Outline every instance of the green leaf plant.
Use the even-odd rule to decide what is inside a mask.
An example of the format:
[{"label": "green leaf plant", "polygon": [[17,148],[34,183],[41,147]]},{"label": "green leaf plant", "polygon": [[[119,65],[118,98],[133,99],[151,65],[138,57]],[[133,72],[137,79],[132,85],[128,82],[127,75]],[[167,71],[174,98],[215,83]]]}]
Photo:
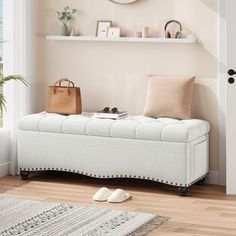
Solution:
[{"label": "green leaf plant", "polygon": [[75,15],[78,10],[79,9],[70,9],[70,7],[66,6],[61,12],[57,11],[57,19],[63,23],[61,24],[67,25],[68,21],[72,20],[74,15]]},{"label": "green leaf plant", "polygon": [[[4,77],[3,78],[2,68],[0,68],[0,88],[2,88],[4,84],[10,81],[17,81],[22,82],[26,87],[27,85],[27,81],[20,75],[11,75]],[[0,91],[0,113],[3,113],[4,108],[6,111],[6,102],[2,89]]]}]

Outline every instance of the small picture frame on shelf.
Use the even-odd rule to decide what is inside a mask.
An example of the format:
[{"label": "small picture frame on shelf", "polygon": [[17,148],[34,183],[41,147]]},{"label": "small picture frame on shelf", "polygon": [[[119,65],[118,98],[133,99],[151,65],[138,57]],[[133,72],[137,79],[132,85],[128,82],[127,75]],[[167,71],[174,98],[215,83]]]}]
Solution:
[{"label": "small picture frame on shelf", "polygon": [[118,27],[109,27],[108,30],[108,37],[111,38],[119,38],[120,36],[120,28]]},{"label": "small picture frame on shelf", "polygon": [[112,21],[97,21],[97,25],[96,34],[97,37],[101,37],[103,38],[108,36],[108,28],[112,26]]}]

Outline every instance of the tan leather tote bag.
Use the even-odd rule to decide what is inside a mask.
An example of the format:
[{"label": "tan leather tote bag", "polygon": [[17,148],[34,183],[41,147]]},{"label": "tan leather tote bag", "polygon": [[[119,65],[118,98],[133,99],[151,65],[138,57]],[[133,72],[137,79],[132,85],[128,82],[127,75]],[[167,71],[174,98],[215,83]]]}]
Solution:
[{"label": "tan leather tote bag", "polygon": [[[48,91],[48,93],[46,105],[46,111],[50,113],[56,113],[65,115],[76,114],[80,114],[82,111],[81,93],[79,87],[75,87],[73,82],[66,78],[57,81],[53,86],[49,86]],[[62,86],[62,82],[63,83],[67,82],[67,86]]]}]

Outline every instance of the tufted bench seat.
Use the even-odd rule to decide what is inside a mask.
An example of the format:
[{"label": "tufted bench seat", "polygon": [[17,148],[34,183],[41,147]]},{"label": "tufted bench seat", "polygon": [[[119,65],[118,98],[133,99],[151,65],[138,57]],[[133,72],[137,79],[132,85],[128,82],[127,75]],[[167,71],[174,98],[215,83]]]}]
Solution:
[{"label": "tufted bench seat", "polygon": [[29,171],[48,170],[59,170],[78,173],[99,178],[138,178],[151,180],[173,185],[178,186],[180,193],[184,194],[188,186],[205,177],[208,171],[208,135],[210,128],[209,122],[195,119],[187,120],[180,120],[168,118],[160,118],[156,119],[142,116],[131,116],[127,118],[119,120],[93,118],[89,113],[78,115],[65,116],[56,114],[44,113],[35,114],[24,117],[19,121],[18,161],[21,174],[23,179],[28,177]]}]

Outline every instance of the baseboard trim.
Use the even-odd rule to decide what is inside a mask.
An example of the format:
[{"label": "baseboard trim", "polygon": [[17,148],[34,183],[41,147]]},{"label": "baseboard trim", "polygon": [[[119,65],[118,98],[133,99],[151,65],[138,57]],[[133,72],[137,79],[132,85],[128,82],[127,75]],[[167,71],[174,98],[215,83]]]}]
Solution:
[{"label": "baseboard trim", "polygon": [[206,179],[206,183],[209,184],[215,185],[219,185],[219,172],[217,171],[209,171],[209,173]]},{"label": "baseboard trim", "polygon": [[9,166],[10,162],[8,162],[0,164],[0,177],[7,176],[9,173]]}]

